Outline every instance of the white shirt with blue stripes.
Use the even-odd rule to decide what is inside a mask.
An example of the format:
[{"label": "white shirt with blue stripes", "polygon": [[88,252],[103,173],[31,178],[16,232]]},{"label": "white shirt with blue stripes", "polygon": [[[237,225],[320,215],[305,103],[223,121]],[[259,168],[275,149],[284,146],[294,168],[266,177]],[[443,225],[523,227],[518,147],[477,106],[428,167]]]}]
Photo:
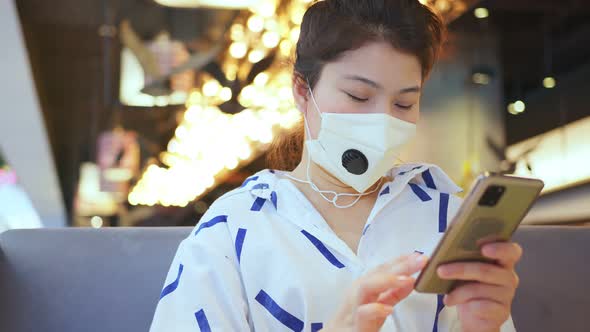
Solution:
[{"label": "white shirt with blue stripes", "polygon": [[[166,279],[151,327],[150,332],[237,331],[318,331],[335,314],[351,284],[370,269],[402,255],[418,251],[430,256],[462,200],[452,194],[462,191],[439,167],[427,164],[403,164],[387,173],[394,180],[384,184],[366,224],[356,253],[332,231],[323,218],[294,184],[274,171],[265,170],[246,180],[242,186],[224,195],[213,204],[187,238],[181,242]],[[381,331],[441,332],[446,331],[460,331],[457,310],[453,307],[444,307],[441,295],[413,293],[396,306],[392,315],[388,317]],[[516,331],[510,318],[502,327],[502,332]]]}]

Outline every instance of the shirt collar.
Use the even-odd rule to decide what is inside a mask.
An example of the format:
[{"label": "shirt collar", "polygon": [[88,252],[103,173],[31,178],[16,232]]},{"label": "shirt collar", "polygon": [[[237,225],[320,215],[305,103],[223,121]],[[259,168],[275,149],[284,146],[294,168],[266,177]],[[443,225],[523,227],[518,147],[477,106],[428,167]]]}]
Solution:
[{"label": "shirt collar", "polygon": [[456,184],[441,168],[433,164],[421,163],[409,163],[407,164],[399,165],[391,169],[387,174],[390,178],[395,178],[391,185],[404,187],[410,183],[412,183],[425,186],[431,189],[437,190],[444,193],[455,194],[463,191],[463,189]]},{"label": "shirt collar", "polygon": [[263,170],[246,179],[242,185],[241,184],[240,190],[247,191],[254,197],[266,199],[270,199],[272,194],[276,189],[277,183],[279,179],[276,175],[274,170]]},{"label": "shirt collar", "polygon": [[[409,163],[398,165],[394,167],[385,174],[394,180],[386,184],[381,189],[382,193],[387,187],[390,193],[396,192],[398,188],[402,188],[406,186],[410,183],[421,185],[444,193],[455,194],[463,191],[441,168],[433,164],[421,163]],[[277,184],[280,179],[274,170],[263,170],[246,179],[242,185],[241,189],[249,192],[255,197],[266,199],[270,199],[273,192],[276,191]]]}]

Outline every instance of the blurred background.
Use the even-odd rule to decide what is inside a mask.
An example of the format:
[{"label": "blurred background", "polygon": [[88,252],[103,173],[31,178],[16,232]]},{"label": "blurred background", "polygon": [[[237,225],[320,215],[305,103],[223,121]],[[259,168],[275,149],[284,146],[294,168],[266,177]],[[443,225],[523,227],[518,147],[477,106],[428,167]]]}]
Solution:
[{"label": "blurred background", "polygon": [[[302,120],[291,97],[291,63],[302,17],[311,0],[0,0],[0,166],[0,232],[14,228],[54,227],[193,226],[214,200],[266,166],[265,157],[272,141],[299,126]],[[526,219],[529,224],[584,224],[590,221],[590,0],[420,0],[441,14],[451,30],[441,59],[425,88],[418,136],[400,157],[406,161],[438,163],[465,190],[479,173],[489,171],[542,178],[547,184],[542,196]]]}]

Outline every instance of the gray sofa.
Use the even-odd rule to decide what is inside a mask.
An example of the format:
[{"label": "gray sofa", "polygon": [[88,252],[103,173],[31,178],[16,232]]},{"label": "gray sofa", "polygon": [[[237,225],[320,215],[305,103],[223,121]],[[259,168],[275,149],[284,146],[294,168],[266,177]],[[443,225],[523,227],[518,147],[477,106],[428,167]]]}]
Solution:
[{"label": "gray sofa", "polygon": [[[8,231],[0,235],[0,332],[42,331],[51,332],[66,332],[147,331],[168,268],[179,242],[190,232],[191,228],[110,228],[98,230],[90,229],[52,229]],[[526,250],[518,269],[522,281],[513,306],[513,316],[517,329],[522,332],[557,331],[590,331],[590,228],[523,226],[517,232],[516,239]]]}]

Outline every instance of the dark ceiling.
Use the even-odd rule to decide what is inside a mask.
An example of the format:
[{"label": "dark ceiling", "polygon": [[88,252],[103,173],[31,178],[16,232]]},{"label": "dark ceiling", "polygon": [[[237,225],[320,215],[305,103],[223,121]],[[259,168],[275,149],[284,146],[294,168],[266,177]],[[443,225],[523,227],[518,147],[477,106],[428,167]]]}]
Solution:
[{"label": "dark ceiling", "polygon": [[[18,7],[34,73],[67,207],[71,210],[80,162],[94,159],[94,143],[99,132],[112,127],[115,120],[119,121],[127,128],[138,131],[142,138],[143,156],[151,156],[164,149],[172,135],[176,124],[176,113],[181,109],[170,107],[156,108],[149,111],[124,109],[117,101],[120,45],[116,36],[100,35],[100,27],[106,23],[117,25],[124,18],[130,19],[132,25],[142,38],[149,39],[165,27],[175,38],[188,41],[207,33],[208,28],[219,26],[228,12],[209,10],[177,10],[158,6],[150,0],[52,0],[17,0]],[[549,68],[555,77],[566,77],[590,61],[590,0],[494,0],[479,2],[490,9],[490,18],[483,24],[499,33],[505,87],[506,103],[524,96],[547,93],[559,94],[563,100],[566,91],[543,92],[540,82]],[[579,107],[569,107],[566,116],[552,108],[540,106],[538,112],[527,112],[516,117],[506,114],[507,136],[508,142],[515,142],[556,127],[561,124],[590,114],[582,99]],[[453,23],[453,28],[481,30],[482,22],[474,18],[471,11]],[[550,69],[546,59],[552,59]]]},{"label": "dark ceiling", "polygon": [[[590,95],[583,91],[590,91],[590,80],[578,77],[581,72],[589,71],[590,61],[590,0],[485,0],[477,5],[489,8],[490,16],[485,20],[478,20],[471,14],[465,15],[453,23],[453,28],[485,33],[489,30],[498,35],[500,43],[500,56],[502,71],[499,76],[503,79],[505,101],[504,105],[522,99],[527,105],[527,112],[516,116],[504,112],[506,117],[507,143],[512,144],[543,133],[568,123],[590,115]],[[551,90],[545,89],[541,83],[546,75],[557,78],[557,87]]]}]

